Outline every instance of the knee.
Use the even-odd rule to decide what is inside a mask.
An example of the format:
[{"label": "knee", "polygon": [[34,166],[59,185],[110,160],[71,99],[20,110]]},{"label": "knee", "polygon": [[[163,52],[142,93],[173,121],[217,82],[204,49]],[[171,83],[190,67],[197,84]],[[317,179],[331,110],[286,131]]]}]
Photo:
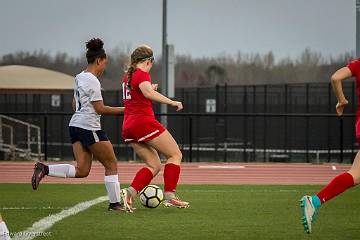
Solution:
[{"label": "knee", "polygon": [[355,169],[351,168],[347,173],[351,175],[353,179],[354,185],[356,185],[360,184],[360,176],[359,171],[358,171]]},{"label": "knee", "polygon": [[179,150],[181,149],[176,149],[178,150],[174,152],[168,161],[169,162],[176,164],[180,164],[183,156],[182,155],[181,151]]},{"label": "knee", "polygon": [[149,167],[151,168],[151,172],[153,173],[153,176],[155,176],[160,172],[161,168],[161,163],[157,164],[153,166]]},{"label": "knee", "polygon": [[111,170],[113,171],[117,169],[117,160],[115,159],[111,159],[107,160],[104,164],[103,162],[103,165],[106,170]]},{"label": "knee", "polygon": [[354,185],[356,185],[360,184],[360,175],[356,173],[351,172],[347,172],[353,177]]},{"label": "knee", "polygon": [[84,178],[88,176],[90,171],[90,169],[86,169],[76,168],[76,178]]},{"label": "knee", "polygon": [[180,164],[181,160],[182,162],[182,156],[183,158],[182,151],[181,153],[180,149],[178,149],[175,154],[174,158],[178,160]]}]

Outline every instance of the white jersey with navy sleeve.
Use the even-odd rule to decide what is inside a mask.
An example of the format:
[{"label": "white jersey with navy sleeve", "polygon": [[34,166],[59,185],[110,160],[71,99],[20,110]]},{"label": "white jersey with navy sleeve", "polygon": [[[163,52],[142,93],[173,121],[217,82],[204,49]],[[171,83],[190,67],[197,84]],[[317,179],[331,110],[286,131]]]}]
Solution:
[{"label": "white jersey with navy sleeve", "polygon": [[101,126],[100,121],[101,115],[97,114],[91,102],[96,101],[103,100],[101,92],[101,86],[98,78],[89,72],[81,72],[80,74],[76,75],[75,79],[74,90],[74,97],[76,104],[76,110],[72,117],[70,121],[69,126],[77,127],[89,130],[100,130]]}]

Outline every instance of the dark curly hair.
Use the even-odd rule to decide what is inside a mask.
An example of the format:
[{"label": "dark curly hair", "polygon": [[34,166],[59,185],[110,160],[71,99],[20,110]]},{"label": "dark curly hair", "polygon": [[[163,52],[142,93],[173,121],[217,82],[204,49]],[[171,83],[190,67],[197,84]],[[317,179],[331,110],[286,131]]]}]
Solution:
[{"label": "dark curly hair", "polygon": [[94,63],[97,58],[101,58],[102,59],[107,57],[105,51],[103,47],[104,45],[103,41],[99,38],[92,38],[92,39],[86,42],[86,47],[87,49],[86,56],[88,64]]}]

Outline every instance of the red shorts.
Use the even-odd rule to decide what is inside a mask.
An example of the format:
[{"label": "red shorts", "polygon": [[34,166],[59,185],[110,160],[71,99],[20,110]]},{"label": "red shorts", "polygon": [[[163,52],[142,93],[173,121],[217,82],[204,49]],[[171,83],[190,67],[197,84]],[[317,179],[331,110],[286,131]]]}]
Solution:
[{"label": "red shorts", "polygon": [[126,117],[124,120],[123,124],[122,135],[123,138],[126,143],[133,142],[146,142],[151,140],[155,138],[165,131],[166,130],[155,118],[151,117],[146,117],[142,118],[136,117]]}]

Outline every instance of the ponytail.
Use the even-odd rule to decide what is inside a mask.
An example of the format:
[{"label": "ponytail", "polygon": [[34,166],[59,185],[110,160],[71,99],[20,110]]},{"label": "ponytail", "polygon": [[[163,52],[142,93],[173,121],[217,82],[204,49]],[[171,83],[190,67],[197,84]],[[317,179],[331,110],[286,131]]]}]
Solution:
[{"label": "ponytail", "polygon": [[130,89],[131,89],[131,82],[132,76],[136,69],[136,64],[138,63],[132,63],[128,68],[126,74],[127,72],[127,88]]}]

